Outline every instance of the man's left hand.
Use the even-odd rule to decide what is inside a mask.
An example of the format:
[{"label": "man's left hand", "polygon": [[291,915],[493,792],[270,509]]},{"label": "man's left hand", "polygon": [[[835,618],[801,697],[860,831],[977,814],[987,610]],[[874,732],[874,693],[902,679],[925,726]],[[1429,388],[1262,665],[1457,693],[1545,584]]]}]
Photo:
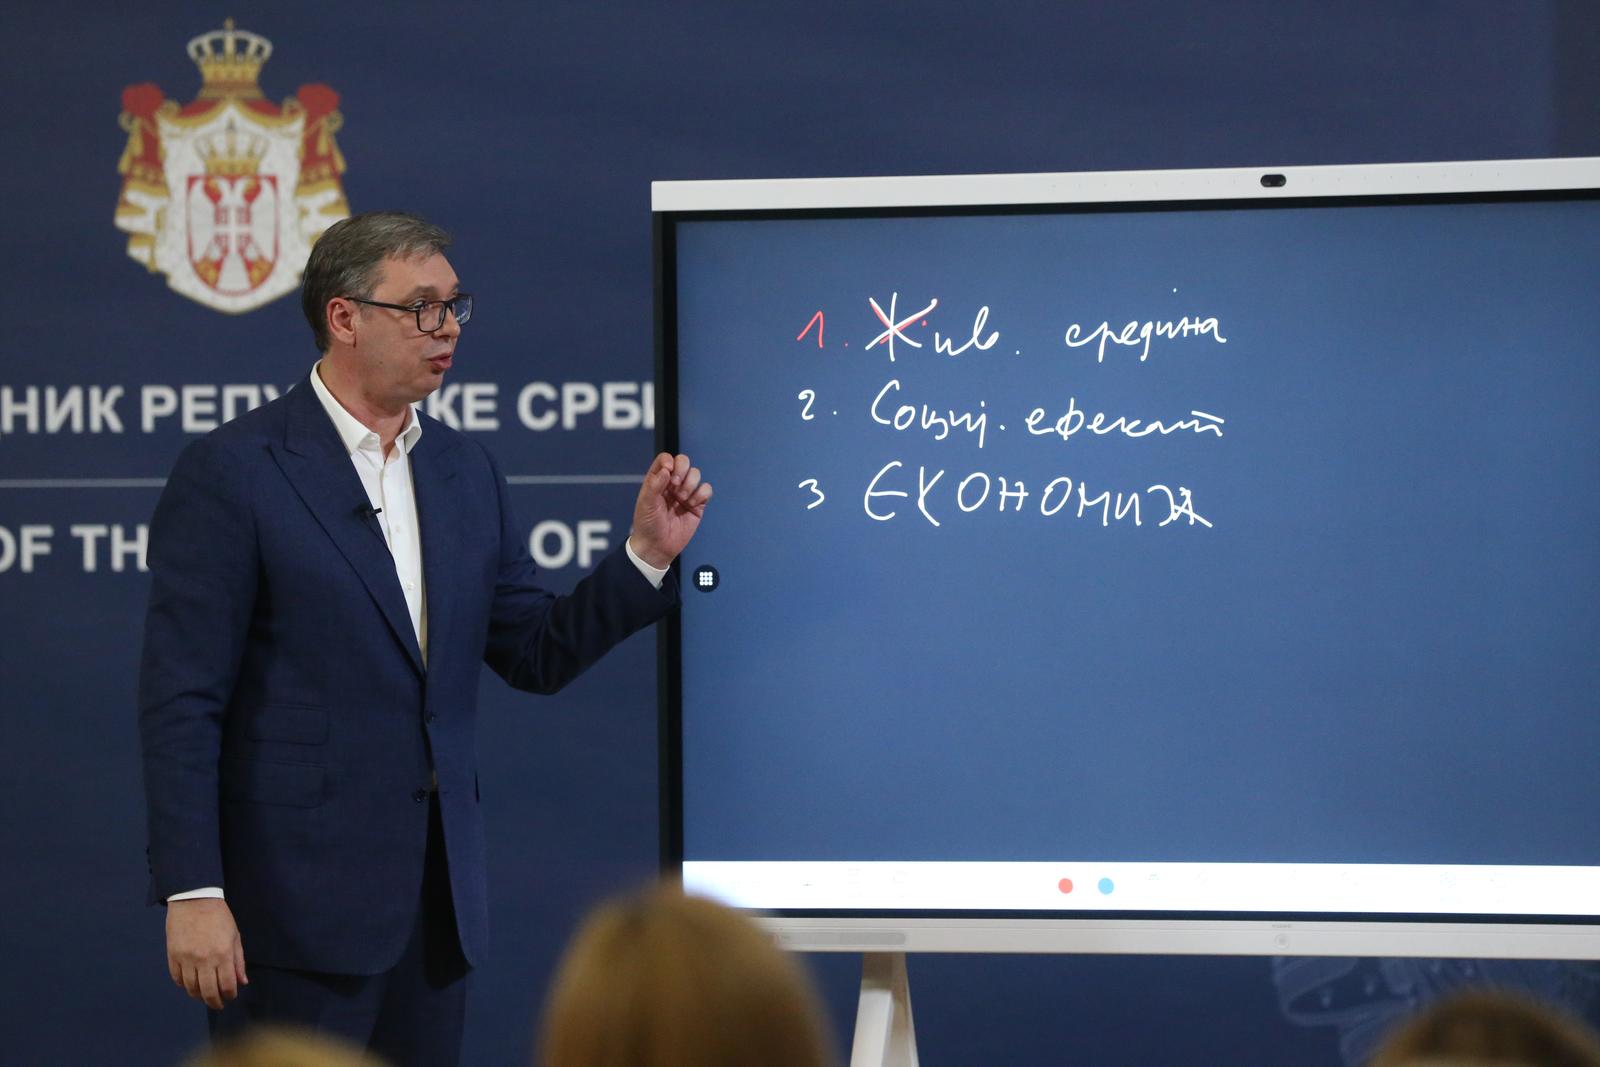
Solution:
[{"label": "man's left hand", "polygon": [[684,454],[674,456],[664,452],[657,455],[641,486],[634,511],[631,539],[633,550],[645,562],[659,569],[668,568],[694,535],[712,493],[711,484],[701,481],[701,473]]}]

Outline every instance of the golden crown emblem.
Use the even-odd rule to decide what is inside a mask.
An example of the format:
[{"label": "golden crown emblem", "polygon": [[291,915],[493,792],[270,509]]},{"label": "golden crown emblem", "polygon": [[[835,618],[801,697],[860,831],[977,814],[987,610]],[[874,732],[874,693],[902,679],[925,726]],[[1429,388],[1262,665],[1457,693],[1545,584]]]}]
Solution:
[{"label": "golden crown emblem", "polygon": [[267,149],[266,139],[258,135],[241,136],[231,119],[220,134],[198,137],[195,148],[202,159],[207,177],[234,177],[256,175]]},{"label": "golden crown emblem", "polygon": [[272,43],[262,35],[236,29],[232,18],[225,20],[224,27],[195,37],[188,42],[187,52],[201,71],[203,84],[199,95],[200,99],[216,99],[224,97],[262,97],[258,82],[259,71],[272,54]]}]

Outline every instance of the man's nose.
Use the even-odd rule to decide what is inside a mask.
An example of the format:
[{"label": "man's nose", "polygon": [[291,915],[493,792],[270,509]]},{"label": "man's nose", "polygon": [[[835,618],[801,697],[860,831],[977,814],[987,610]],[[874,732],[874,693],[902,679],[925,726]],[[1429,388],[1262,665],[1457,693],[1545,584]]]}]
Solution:
[{"label": "man's nose", "polygon": [[456,337],[462,332],[453,309],[447,309],[444,321],[435,332],[435,336]]}]

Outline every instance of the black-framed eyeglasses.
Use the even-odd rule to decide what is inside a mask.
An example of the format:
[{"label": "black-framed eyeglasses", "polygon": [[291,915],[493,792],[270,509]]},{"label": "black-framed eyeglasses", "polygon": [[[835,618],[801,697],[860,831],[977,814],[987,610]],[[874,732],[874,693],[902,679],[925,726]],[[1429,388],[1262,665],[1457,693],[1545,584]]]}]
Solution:
[{"label": "black-framed eyeglasses", "polygon": [[419,332],[431,334],[443,328],[448,313],[453,313],[458,325],[464,325],[471,317],[473,306],[473,297],[467,293],[459,293],[450,299],[441,301],[421,301],[408,305],[398,305],[348,296],[343,298],[359,304],[414,313]]}]

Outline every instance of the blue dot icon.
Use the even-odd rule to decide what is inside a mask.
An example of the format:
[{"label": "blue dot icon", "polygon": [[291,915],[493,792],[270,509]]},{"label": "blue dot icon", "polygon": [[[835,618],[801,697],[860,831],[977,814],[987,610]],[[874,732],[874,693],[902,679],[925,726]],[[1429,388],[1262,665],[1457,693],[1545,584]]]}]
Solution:
[{"label": "blue dot icon", "polygon": [[1115,887],[1112,879],[1108,877],[1099,880],[1098,885],[1099,892],[1104,895],[1109,895],[1113,892]]}]

